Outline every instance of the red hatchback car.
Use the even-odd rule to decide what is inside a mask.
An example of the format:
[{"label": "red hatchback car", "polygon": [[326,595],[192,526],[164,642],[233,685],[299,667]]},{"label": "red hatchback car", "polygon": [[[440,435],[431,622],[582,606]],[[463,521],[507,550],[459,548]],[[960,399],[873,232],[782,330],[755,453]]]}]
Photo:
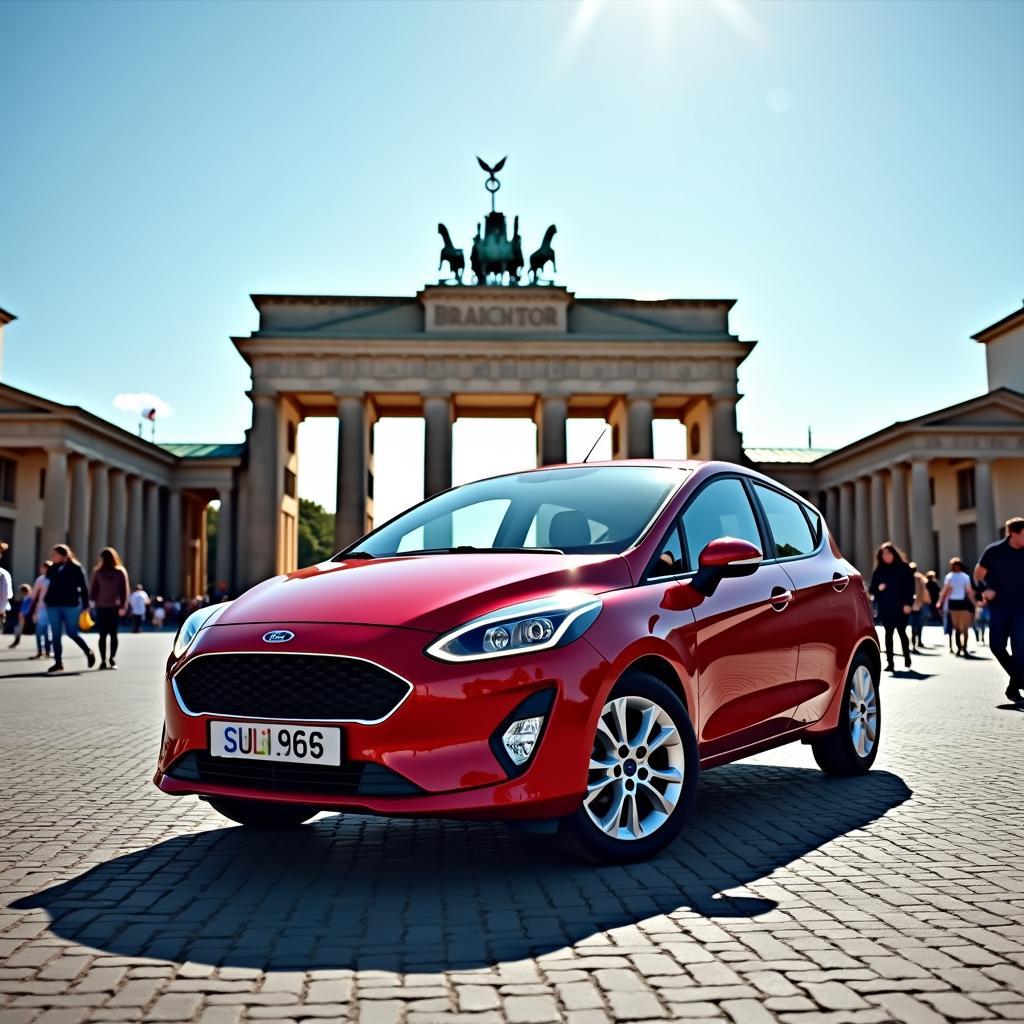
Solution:
[{"label": "red hatchback car", "polygon": [[725,463],[634,460],[547,468],[490,478],[443,492],[400,515],[327,562],[263,582],[233,602],[200,609],[182,625],[167,666],[166,725],[155,783],[167,794],[197,794],[234,822],[259,826],[299,825],[320,811],[513,819],[554,833],[578,855],[607,862],[648,858],[678,835],[694,803],[700,770],[798,739],[811,745],[819,767],[831,775],[853,775],[869,770],[878,750],[880,657],[870,607],[859,575],[838,551],[819,512],[794,493],[756,472]]}]

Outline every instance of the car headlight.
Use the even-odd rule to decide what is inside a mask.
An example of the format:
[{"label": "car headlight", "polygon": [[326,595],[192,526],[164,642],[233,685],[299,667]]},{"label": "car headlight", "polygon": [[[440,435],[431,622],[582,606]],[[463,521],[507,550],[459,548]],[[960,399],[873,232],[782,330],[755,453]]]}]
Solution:
[{"label": "car headlight", "polygon": [[173,643],[173,656],[178,659],[185,653],[201,629],[213,623],[228,606],[231,602],[223,602],[218,604],[208,606],[198,609],[187,618],[178,630]]},{"label": "car headlight", "polygon": [[473,661],[548,649],[569,643],[576,639],[594,622],[602,607],[601,599],[591,594],[568,591],[513,605],[473,620],[441,636],[425,650],[428,655],[442,660],[456,662]]}]

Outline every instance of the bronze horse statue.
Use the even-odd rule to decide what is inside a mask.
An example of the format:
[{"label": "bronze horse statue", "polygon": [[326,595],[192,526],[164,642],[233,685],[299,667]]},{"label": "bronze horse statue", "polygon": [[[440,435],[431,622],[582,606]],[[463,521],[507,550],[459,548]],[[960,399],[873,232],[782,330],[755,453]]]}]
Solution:
[{"label": "bronze horse statue", "polygon": [[440,254],[438,270],[440,271],[445,262],[447,262],[458,284],[462,284],[462,278],[465,267],[465,262],[463,250],[454,246],[447,228],[443,223],[438,223],[438,231],[443,240],[444,244]]},{"label": "bronze horse statue", "polygon": [[553,273],[557,273],[554,250],[551,245],[552,239],[556,232],[556,226],[552,224],[546,231],[541,246],[530,256],[530,265],[531,283],[536,284],[546,264],[551,261]]}]

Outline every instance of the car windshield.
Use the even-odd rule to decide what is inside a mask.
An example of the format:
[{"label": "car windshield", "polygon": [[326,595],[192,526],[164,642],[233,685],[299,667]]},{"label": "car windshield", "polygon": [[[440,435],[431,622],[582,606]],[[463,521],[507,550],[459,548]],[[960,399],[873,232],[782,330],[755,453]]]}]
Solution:
[{"label": "car windshield", "polygon": [[621,553],[634,543],[685,475],[682,467],[628,466],[583,466],[529,472],[492,478],[454,488],[416,506],[354,544],[349,550],[353,557],[383,557],[455,549],[499,552],[511,550],[552,549],[566,553]]}]

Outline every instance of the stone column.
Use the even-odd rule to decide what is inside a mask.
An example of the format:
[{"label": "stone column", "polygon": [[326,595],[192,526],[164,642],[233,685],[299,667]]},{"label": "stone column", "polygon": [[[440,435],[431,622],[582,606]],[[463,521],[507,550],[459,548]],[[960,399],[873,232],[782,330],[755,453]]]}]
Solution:
[{"label": "stone column", "polygon": [[209,590],[208,579],[207,521],[209,506],[208,502],[204,500],[197,503],[198,537],[197,543],[198,561],[196,594],[207,594]]},{"label": "stone column", "polygon": [[90,504],[89,483],[89,462],[84,456],[76,455],[71,458],[71,496],[69,520],[69,535],[71,547],[81,562],[91,565],[99,551],[89,551],[89,508]]},{"label": "stone column", "polygon": [[154,585],[146,575],[146,568],[144,564],[143,535],[143,480],[139,475],[132,475],[128,480],[127,537],[125,561],[134,583],[143,583],[147,589]]},{"label": "stone column", "polygon": [[425,455],[424,496],[428,497],[450,487],[452,479],[452,427],[453,417],[452,400],[450,395],[442,396],[426,396],[423,401],[425,425]]},{"label": "stone column", "polygon": [[628,424],[627,405],[625,400],[620,397],[612,401],[606,415],[611,432],[612,459],[616,460],[628,458]]},{"label": "stone column", "polygon": [[653,399],[643,396],[628,396],[627,401],[627,452],[629,458],[653,458]]},{"label": "stone column", "polygon": [[365,399],[361,396],[339,396],[338,401],[338,455],[335,546],[339,550],[366,534],[368,443],[366,420]]},{"label": "stone column", "polygon": [[916,459],[911,464],[910,538],[910,558],[918,564],[922,571],[936,567],[930,566],[932,555],[932,514],[929,475],[929,464],[927,460]]},{"label": "stone column", "polygon": [[978,551],[975,553],[979,556],[986,546],[1000,538],[1001,531],[996,521],[991,459],[986,458],[975,459],[975,496],[977,523],[976,530]]},{"label": "stone column", "polygon": [[176,488],[172,487],[167,495],[166,522],[166,539],[165,588],[169,598],[183,595],[182,564],[182,552],[184,543],[182,517],[182,493]]},{"label": "stone column", "polygon": [[824,511],[827,525],[837,538],[839,534],[839,511],[838,490],[834,487],[828,487],[825,493],[825,507]]},{"label": "stone column", "polygon": [[567,458],[566,422],[567,416],[567,399],[559,396],[543,396],[539,401],[540,408],[537,425],[537,466],[566,463]]},{"label": "stone column", "polygon": [[107,544],[115,548],[123,561],[126,554],[127,532],[127,478],[123,470],[110,468],[109,472],[110,494],[110,521]]},{"label": "stone column", "polygon": [[908,494],[908,469],[906,463],[895,463],[890,469],[889,519],[891,539],[900,550],[907,552],[910,548],[910,536]]},{"label": "stone column", "polygon": [[856,479],[854,485],[854,528],[853,532],[855,553],[855,563],[862,573],[867,572],[871,559],[871,526],[869,500],[870,496],[869,492],[870,482],[869,478],[862,476]]},{"label": "stone column", "polygon": [[848,560],[854,561],[854,549],[855,545],[853,483],[844,483],[839,486],[839,531],[837,537],[841,549]]},{"label": "stone column", "polygon": [[715,396],[710,399],[711,417],[710,458],[737,463],[743,462],[741,438],[736,421],[736,403],[739,396],[729,395],[727,396]]},{"label": "stone column", "polygon": [[887,514],[885,476],[882,471],[875,471],[871,476],[870,485],[871,507],[871,548],[875,548],[883,542],[890,539],[890,531]]},{"label": "stone column", "polygon": [[246,521],[242,524],[243,533],[240,549],[243,553],[240,565],[243,586],[247,587],[277,574],[283,485],[282,431],[280,401],[276,394],[251,394],[253,404],[252,425],[248,434],[248,488]]},{"label": "stone column", "polygon": [[234,505],[233,500],[234,494],[233,487],[229,486],[219,489],[220,506],[218,524],[216,567],[216,578],[218,583],[223,582],[230,593],[234,593],[233,587],[232,556],[234,543],[233,530]]},{"label": "stone column", "polygon": [[110,543],[109,536],[109,467],[103,463],[94,463],[93,468],[91,498],[89,546],[91,559],[96,559],[100,551]]},{"label": "stone column", "polygon": [[150,481],[144,483],[144,553],[143,562],[145,576],[153,592],[161,591],[163,587],[160,570],[160,489],[157,483]]},{"label": "stone column", "polygon": [[48,559],[50,549],[53,545],[67,542],[68,454],[65,449],[54,449],[47,452],[46,480],[45,484],[41,549]]}]

